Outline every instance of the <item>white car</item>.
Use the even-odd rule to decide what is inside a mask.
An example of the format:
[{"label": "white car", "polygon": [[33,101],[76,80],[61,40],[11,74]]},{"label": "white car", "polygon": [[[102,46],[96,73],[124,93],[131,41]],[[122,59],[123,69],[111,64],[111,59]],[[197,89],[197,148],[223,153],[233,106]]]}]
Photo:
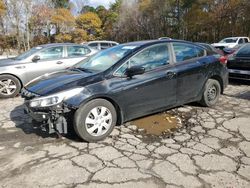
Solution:
[{"label": "white car", "polygon": [[85,43],[83,43],[83,44],[88,46],[94,49],[101,50],[103,50],[117,45],[120,44],[114,41],[108,41],[102,40],[104,41],[92,41]]},{"label": "white car", "polygon": [[238,45],[241,44],[247,43],[250,42],[250,39],[247,37],[228,37],[230,38],[226,38],[222,40],[218,43],[214,43],[211,45],[222,50],[225,48],[233,48]]}]

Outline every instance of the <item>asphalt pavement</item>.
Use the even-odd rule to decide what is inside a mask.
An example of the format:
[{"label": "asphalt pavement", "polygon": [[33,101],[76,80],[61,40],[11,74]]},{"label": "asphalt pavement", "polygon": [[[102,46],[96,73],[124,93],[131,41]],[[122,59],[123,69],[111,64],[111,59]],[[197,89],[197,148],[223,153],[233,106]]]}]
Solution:
[{"label": "asphalt pavement", "polygon": [[84,143],[73,133],[66,137],[58,138],[54,135],[50,136],[33,126],[31,119],[23,111],[23,100],[19,97],[12,99],[0,100],[0,187],[57,187],[98,188],[102,187],[113,188],[145,188],[162,187],[166,188],[181,187],[191,188],[196,187],[210,187],[221,188],[225,187],[236,188],[250,188],[250,85],[239,83],[233,83],[228,87],[216,106],[212,108],[205,108],[195,104],[185,105],[167,112],[180,118],[181,126],[161,136],[147,135],[144,129],[136,127],[132,121],[116,128],[106,140],[96,143]]}]

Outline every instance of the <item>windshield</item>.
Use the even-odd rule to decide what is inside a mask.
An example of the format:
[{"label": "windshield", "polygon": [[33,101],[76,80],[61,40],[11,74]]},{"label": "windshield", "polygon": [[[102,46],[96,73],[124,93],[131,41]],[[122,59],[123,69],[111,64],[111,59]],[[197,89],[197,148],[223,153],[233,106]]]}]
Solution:
[{"label": "windshield", "polygon": [[42,47],[35,47],[33,48],[28,51],[27,51],[20,55],[15,58],[17,60],[21,60],[25,59],[38,51],[42,49]]},{"label": "windshield", "polygon": [[238,39],[239,38],[227,38],[222,40],[218,43],[236,43]]},{"label": "windshield", "polygon": [[76,68],[81,69],[85,71],[94,72],[101,72],[106,70],[112,66],[124,57],[134,49],[138,46],[124,45],[120,45],[113,47],[100,52],[82,61],[73,67]]},{"label": "windshield", "polygon": [[237,56],[249,57],[250,55],[250,44],[246,44],[240,48],[237,53]]}]

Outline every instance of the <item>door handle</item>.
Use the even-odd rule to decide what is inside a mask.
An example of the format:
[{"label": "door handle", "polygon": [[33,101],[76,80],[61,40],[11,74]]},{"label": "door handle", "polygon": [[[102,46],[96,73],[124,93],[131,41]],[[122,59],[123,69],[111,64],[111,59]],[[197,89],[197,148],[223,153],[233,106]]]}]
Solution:
[{"label": "door handle", "polygon": [[59,61],[55,64],[63,64],[63,62],[61,61]]},{"label": "door handle", "polygon": [[176,75],[176,72],[171,71],[167,71],[169,72],[166,72],[166,77],[171,79],[172,78]]},{"label": "door handle", "polygon": [[16,66],[15,68],[19,69],[23,69],[27,67],[23,66]]}]

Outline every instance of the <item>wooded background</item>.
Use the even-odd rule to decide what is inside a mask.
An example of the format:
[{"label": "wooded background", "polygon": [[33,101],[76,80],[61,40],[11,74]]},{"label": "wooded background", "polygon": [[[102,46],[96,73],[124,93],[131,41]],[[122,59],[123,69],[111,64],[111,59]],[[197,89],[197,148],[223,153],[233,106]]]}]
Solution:
[{"label": "wooded background", "polygon": [[20,52],[28,49],[39,44],[54,42],[72,42],[81,43],[86,41],[103,39],[108,40],[114,40],[118,42],[125,42],[138,40],[153,39],[166,36],[173,38],[194,41],[207,42],[209,43],[218,41],[224,37],[235,36],[250,36],[250,0],[116,0],[108,9],[103,6],[99,6],[95,8],[87,5],[88,0],[0,0],[0,53],[10,49],[16,49]]}]

